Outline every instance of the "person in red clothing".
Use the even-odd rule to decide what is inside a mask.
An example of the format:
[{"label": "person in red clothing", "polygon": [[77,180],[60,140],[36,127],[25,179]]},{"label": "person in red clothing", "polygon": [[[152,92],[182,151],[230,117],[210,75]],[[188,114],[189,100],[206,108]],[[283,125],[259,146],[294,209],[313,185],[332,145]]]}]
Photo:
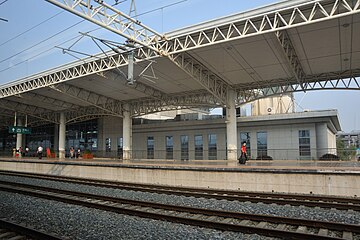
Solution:
[{"label": "person in red clothing", "polygon": [[245,164],[247,160],[246,146],[246,142],[243,142],[241,149],[241,155],[239,159],[239,163],[241,164]]}]

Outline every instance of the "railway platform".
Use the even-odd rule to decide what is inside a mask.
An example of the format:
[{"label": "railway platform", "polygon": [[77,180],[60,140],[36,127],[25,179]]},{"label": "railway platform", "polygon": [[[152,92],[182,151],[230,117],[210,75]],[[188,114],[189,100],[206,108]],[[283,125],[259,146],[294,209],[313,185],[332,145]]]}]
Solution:
[{"label": "railway platform", "polygon": [[92,159],[52,159],[44,158],[40,160],[36,158],[12,158],[0,157],[0,170],[37,173],[109,180],[116,181],[191,187],[269,192],[276,192],[331,195],[344,196],[360,196],[360,162],[352,161],[320,161],[298,160],[276,160],[266,161],[250,160],[244,165],[221,160],[192,160],[188,161],[172,160],[127,160],[98,158]]}]

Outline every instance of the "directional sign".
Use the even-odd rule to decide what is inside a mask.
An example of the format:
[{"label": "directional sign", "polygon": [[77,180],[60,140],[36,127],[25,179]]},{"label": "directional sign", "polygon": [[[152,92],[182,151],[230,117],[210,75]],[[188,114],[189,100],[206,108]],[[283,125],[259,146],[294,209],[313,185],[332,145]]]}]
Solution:
[{"label": "directional sign", "polygon": [[9,133],[14,133],[18,134],[16,133],[23,134],[31,134],[31,128],[26,127],[14,126],[9,126]]}]

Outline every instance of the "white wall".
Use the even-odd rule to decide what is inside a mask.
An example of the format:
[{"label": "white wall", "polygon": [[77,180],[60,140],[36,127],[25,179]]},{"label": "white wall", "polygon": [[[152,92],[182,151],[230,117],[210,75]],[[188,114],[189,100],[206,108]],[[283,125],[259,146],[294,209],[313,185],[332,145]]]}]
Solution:
[{"label": "white wall", "polygon": [[[238,118],[237,129],[238,143],[238,148],[240,148],[240,132],[250,132],[250,137],[251,155],[254,160],[257,156],[257,132],[262,131],[267,132],[268,155],[275,159],[291,159],[295,160],[299,159],[299,130],[310,130],[311,155],[310,159],[318,159],[330,147],[336,147],[336,142],[335,135],[328,129],[327,124],[324,119],[317,123],[313,122],[310,118],[299,119],[290,117],[294,115],[289,114],[289,117],[267,116],[260,121],[258,117],[248,118]],[[187,135],[189,138],[189,159],[195,159],[194,150],[194,135],[203,135],[203,160],[208,159],[208,135],[212,133],[217,135],[217,159],[221,160],[226,159],[226,128],[224,119],[216,119],[214,120],[165,122],[137,125],[133,125],[133,142],[132,140],[134,158],[147,158],[147,136],[154,136],[154,141],[155,159],[165,159],[166,153],[166,136],[173,136],[174,143],[173,154],[174,159],[181,159],[181,148],[180,135]],[[122,118],[110,117],[105,117],[99,120],[99,128],[98,145],[100,150],[105,151],[105,139],[110,137],[112,142],[111,146],[112,151],[116,151],[118,138],[122,136]],[[322,147],[322,150],[317,151],[315,150]]]}]

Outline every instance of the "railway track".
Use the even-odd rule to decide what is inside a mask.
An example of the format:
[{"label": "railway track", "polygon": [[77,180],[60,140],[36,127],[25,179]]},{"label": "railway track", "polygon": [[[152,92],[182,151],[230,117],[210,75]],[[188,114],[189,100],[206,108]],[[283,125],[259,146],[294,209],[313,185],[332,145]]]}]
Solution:
[{"label": "railway track", "polygon": [[360,211],[360,198],[356,197],[339,197],[319,195],[309,195],[272,193],[256,192],[235,191],[227,190],[207,189],[180,187],[164,186],[145,184],[129,183],[99,180],[86,179],[73,177],[54,176],[52,175],[36,174],[20,173],[16,172],[0,171],[0,174],[13,176],[26,177],[46,180],[61,181],[69,183],[79,184],[102,187],[147,192],[162,194],[175,195],[212,199],[236,201],[271,204],[312,207],[329,208],[333,208],[343,210],[347,210]]},{"label": "railway track", "polygon": [[254,233],[263,235],[288,239],[360,239],[360,225],[319,221],[264,215],[239,213],[239,212],[222,211],[162,204],[157,203],[131,200],[90,194],[73,191],[69,191],[12,182],[0,181],[0,190],[63,202],[93,208],[124,214],[173,222],[221,230],[248,233]]},{"label": "railway track", "polygon": [[34,229],[20,225],[21,224],[11,222],[4,219],[0,219],[0,239],[5,240],[23,240],[27,239],[46,240],[60,240],[63,238],[59,238],[51,234],[46,233],[38,231]]}]

